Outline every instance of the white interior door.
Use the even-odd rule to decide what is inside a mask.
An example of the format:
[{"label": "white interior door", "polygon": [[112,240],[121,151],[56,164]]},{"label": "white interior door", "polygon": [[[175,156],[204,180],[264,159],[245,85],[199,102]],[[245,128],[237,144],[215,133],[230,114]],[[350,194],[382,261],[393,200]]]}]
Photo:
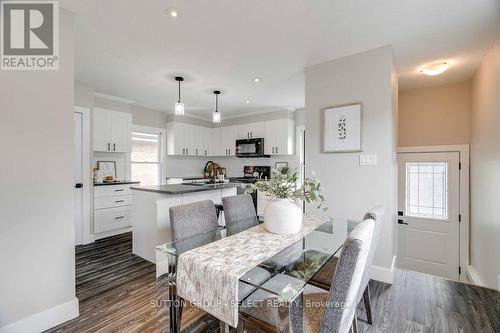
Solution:
[{"label": "white interior door", "polygon": [[82,136],[83,132],[82,127],[83,123],[82,114],[74,111],[74,143],[75,147],[74,154],[74,181],[75,185],[74,194],[74,212],[75,234],[75,245],[80,245],[82,242],[83,212],[83,153],[83,138]]},{"label": "white interior door", "polygon": [[398,267],[457,280],[459,280],[459,153],[454,151],[449,153],[403,153],[399,155],[399,167],[398,254]]}]

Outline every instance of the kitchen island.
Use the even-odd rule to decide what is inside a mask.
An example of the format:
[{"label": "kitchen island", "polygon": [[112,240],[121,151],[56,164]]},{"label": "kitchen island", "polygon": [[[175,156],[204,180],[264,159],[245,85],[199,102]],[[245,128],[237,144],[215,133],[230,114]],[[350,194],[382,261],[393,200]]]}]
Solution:
[{"label": "kitchen island", "polygon": [[211,200],[216,204],[221,204],[223,197],[232,196],[237,194],[237,187],[242,184],[230,183],[224,184],[179,184],[148,186],[132,186],[133,202],[132,209],[133,253],[151,262],[155,263],[155,247],[171,240],[169,209],[171,207],[204,200]]}]

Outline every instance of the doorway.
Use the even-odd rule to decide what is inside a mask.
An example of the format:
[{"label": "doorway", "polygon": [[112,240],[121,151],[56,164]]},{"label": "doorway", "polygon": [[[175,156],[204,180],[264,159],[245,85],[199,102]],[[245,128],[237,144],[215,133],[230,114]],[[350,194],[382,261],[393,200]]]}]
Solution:
[{"label": "doorway", "polygon": [[399,154],[398,227],[398,244],[397,248],[398,260],[398,267],[456,280],[459,280],[461,271],[460,262],[460,156],[459,152],[416,152]]},{"label": "doorway", "polygon": [[89,139],[90,133],[90,129],[89,110],[84,108],[75,107],[73,115],[74,129],[74,215],[75,245],[87,244],[93,241],[90,232],[91,217],[90,198],[91,194],[90,183],[90,143]]}]

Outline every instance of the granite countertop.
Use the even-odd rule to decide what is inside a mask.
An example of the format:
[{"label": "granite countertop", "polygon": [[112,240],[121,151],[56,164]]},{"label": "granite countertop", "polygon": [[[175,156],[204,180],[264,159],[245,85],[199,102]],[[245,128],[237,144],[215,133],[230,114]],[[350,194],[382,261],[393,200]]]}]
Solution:
[{"label": "granite countertop", "polygon": [[114,185],[118,185],[135,184],[140,184],[140,181],[122,180],[124,181],[108,182],[98,182],[100,183],[94,182],[93,185],[96,186],[101,186]]},{"label": "granite countertop", "polygon": [[196,192],[208,191],[227,188],[232,188],[236,187],[241,186],[241,184],[233,183],[225,183],[223,184],[216,184],[204,185],[178,184],[157,185],[153,186],[132,186],[131,189],[134,190],[151,192],[174,195],[179,194],[189,193]]}]

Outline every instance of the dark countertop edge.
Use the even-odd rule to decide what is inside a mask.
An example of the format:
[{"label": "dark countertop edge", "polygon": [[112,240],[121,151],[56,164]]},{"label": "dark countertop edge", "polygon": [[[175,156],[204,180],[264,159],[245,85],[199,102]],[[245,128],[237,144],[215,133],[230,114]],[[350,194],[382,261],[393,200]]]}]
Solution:
[{"label": "dark countertop edge", "polygon": [[94,186],[101,186],[118,185],[135,184],[140,184],[140,181],[117,181],[119,182],[106,183],[108,182],[97,183],[93,183]]},{"label": "dark countertop edge", "polygon": [[[207,187],[192,185],[185,185],[179,184],[177,185],[185,187],[185,189],[179,190],[174,190],[160,189],[146,186],[140,187],[142,186],[132,186],[131,189],[134,190],[164,194],[175,195],[189,193],[197,192],[210,191],[218,190],[228,188],[235,188],[241,186],[241,184],[232,183],[228,183],[217,187]],[[177,184],[173,184],[171,185],[176,186]],[[162,185],[165,186],[170,186],[168,185]]]},{"label": "dark countertop edge", "polygon": [[184,177],[180,176],[182,177],[169,177],[165,178],[168,180],[169,179],[177,179],[190,180],[207,179],[206,177],[200,176]]}]

